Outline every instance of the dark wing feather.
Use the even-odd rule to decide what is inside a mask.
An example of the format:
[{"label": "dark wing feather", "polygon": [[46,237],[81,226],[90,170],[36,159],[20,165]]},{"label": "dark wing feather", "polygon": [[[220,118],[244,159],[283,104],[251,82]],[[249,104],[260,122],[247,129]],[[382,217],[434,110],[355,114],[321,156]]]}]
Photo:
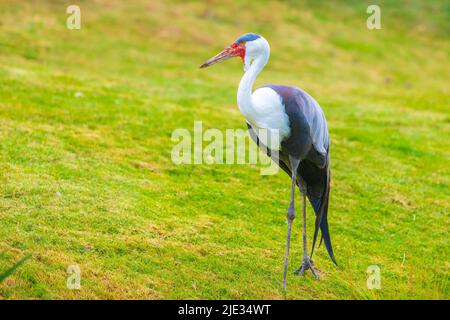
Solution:
[{"label": "dark wing feather", "polygon": [[328,210],[330,187],[330,178],[329,157],[325,166],[326,167],[321,168],[309,160],[306,159],[300,163],[298,172],[306,183],[307,185],[307,196],[313,208],[316,215],[315,226],[311,255],[312,257],[313,253],[317,239],[319,229],[321,230],[322,238],[328,253],[333,263],[337,264],[333,252],[328,223]]},{"label": "dark wing feather", "polygon": [[[276,158],[269,148],[262,143],[253,129],[251,125],[247,122],[247,125],[250,137],[254,140],[258,147],[265,151],[268,157],[269,156],[275,163],[279,163],[278,164],[282,170],[286,172],[290,177],[291,175],[291,171],[289,166],[284,162],[283,161],[280,157]],[[278,155],[281,156],[283,155]]]}]

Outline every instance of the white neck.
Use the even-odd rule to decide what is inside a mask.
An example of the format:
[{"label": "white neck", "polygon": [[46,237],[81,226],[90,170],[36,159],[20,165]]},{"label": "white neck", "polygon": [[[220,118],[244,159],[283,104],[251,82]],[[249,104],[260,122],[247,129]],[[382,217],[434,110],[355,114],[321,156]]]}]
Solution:
[{"label": "white neck", "polygon": [[252,88],[255,80],[258,75],[267,63],[269,56],[269,54],[264,53],[255,58],[253,62],[247,70],[243,76],[240,82],[237,94],[237,102],[240,110],[243,115],[248,121],[252,122],[250,118],[252,114],[256,114],[252,101]]}]

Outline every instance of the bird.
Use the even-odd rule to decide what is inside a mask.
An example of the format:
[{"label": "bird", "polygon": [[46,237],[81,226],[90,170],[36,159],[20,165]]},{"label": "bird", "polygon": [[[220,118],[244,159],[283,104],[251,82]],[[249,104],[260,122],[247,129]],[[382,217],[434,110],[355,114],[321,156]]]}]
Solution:
[{"label": "bird", "polygon": [[[266,65],[270,55],[270,47],[268,41],[261,35],[254,33],[246,33],[237,38],[234,42],[219,53],[202,64],[199,68],[204,68],[233,57],[240,57],[243,63],[244,73],[239,84],[237,94],[237,103],[240,111],[245,118],[249,134],[259,147],[267,153],[291,179],[290,200],[286,215],[287,227],[282,286],[286,290],[287,274],[293,221],[296,215],[295,204],[295,191],[298,187],[302,200],[302,225],[303,257],[300,265],[294,274],[305,275],[306,270],[311,270],[315,278],[319,280],[319,276],[311,261],[320,228],[321,236],[319,247],[323,240],[329,256],[334,264],[337,265],[332,246],[328,223],[328,213],[330,189],[330,141],[327,122],[323,111],[317,101],[310,95],[300,88],[283,85],[271,84],[265,85],[253,91],[253,86],[256,78]],[[315,213],[315,227],[312,246],[311,255],[308,255],[306,225],[306,199],[307,197]],[[277,131],[278,143],[261,136],[260,130]]]}]

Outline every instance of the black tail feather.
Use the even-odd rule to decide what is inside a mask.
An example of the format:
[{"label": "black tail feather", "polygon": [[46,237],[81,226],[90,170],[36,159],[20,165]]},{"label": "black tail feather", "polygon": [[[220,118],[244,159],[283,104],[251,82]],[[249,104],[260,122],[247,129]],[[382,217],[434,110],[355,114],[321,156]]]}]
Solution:
[{"label": "black tail feather", "polygon": [[314,198],[313,195],[309,196],[310,200],[316,214],[315,227],[311,256],[312,257],[317,239],[319,228],[321,231],[321,237],[319,247],[323,239],[323,241],[327,250],[328,254],[335,265],[337,265],[333,252],[329,230],[328,223],[328,206],[329,202],[330,180],[330,173],[328,165],[326,171],[326,179],[324,179],[326,184],[321,193],[321,197]]},{"label": "black tail feather", "polygon": [[328,224],[327,213],[327,211],[322,218],[321,224],[320,229],[321,227],[321,233],[322,235],[321,240],[322,242],[322,238],[328,253],[331,259],[336,266],[337,264],[333,252],[331,241]]}]

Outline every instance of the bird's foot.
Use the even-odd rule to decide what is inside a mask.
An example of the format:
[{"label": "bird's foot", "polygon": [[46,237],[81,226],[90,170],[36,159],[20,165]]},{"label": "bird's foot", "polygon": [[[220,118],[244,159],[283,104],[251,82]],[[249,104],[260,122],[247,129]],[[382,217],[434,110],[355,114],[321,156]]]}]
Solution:
[{"label": "bird's foot", "polygon": [[302,263],[297,271],[294,272],[296,273],[294,274],[303,276],[305,274],[306,270],[310,269],[316,279],[319,279],[319,277],[317,273],[312,264],[312,262],[308,255],[303,258],[303,259]]}]

